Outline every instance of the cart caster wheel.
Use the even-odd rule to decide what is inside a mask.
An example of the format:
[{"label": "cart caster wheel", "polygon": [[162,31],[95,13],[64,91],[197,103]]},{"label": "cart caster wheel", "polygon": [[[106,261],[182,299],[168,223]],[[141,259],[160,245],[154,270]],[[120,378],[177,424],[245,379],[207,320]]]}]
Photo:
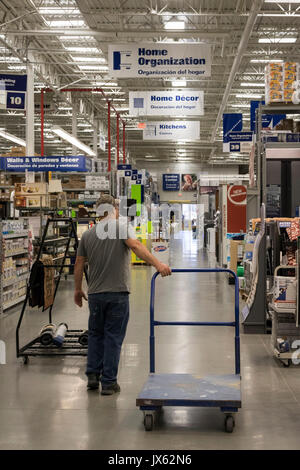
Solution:
[{"label": "cart caster wheel", "polygon": [[225,431],[228,433],[232,433],[235,426],[235,421],[233,417],[234,416],[229,415],[225,417]]},{"label": "cart caster wheel", "polygon": [[290,367],[290,366],[292,363],[291,358],[290,360],[289,358],[287,362],[283,362],[283,366],[286,367]]},{"label": "cart caster wheel", "polygon": [[153,429],[153,416],[148,414],[149,415],[145,415],[144,420],[144,427],[146,431],[152,431]]},{"label": "cart caster wheel", "polygon": [[24,356],[23,359],[23,364],[26,365],[29,363],[29,359],[28,356]]}]

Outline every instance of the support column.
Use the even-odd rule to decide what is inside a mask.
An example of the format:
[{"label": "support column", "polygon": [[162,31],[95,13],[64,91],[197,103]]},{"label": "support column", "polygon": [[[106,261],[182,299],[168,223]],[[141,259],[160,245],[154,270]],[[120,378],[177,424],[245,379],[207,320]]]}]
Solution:
[{"label": "support column", "polygon": [[109,100],[108,103],[108,172],[112,171],[111,170],[111,128],[110,124],[111,116],[111,104]]},{"label": "support column", "polygon": [[[72,108],[73,106],[72,115],[72,135],[77,138],[77,124],[78,106],[78,102],[76,98],[74,97],[72,97]],[[78,150],[76,146],[73,145],[72,148],[72,155],[74,155],[74,156],[78,154]]]},{"label": "support column", "polygon": [[41,102],[40,100],[41,114],[41,156],[44,156],[44,89],[42,89],[41,92]]},{"label": "support column", "polygon": [[93,167],[92,171],[95,171],[95,162],[98,158],[98,138],[99,122],[94,115],[93,122],[93,150],[96,156],[97,157],[93,157]]},{"label": "support column", "polygon": [[35,151],[34,138],[34,71],[32,63],[35,61],[31,52],[28,52],[27,57],[27,95],[26,100],[27,98],[26,115],[26,156],[34,156]]},{"label": "support column", "polygon": [[120,117],[118,113],[117,116],[117,165],[119,165],[119,157],[120,155],[119,156],[120,151],[119,138],[119,125]]}]

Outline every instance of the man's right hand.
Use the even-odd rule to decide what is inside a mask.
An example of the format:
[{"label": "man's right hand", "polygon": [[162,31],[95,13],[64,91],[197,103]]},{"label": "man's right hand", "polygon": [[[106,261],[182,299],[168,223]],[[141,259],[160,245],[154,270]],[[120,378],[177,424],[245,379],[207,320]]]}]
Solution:
[{"label": "man's right hand", "polygon": [[160,263],[157,268],[157,270],[161,275],[163,277],[168,276],[172,274],[171,268],[167,265],[163,263]]},{"label": "man's right hand", "polygon": [[74,294],[74,298],[75,304],[79,306],[80,307],[82,307],[82,299],[88,300],[86,294],[81,290],[75,290]]}]

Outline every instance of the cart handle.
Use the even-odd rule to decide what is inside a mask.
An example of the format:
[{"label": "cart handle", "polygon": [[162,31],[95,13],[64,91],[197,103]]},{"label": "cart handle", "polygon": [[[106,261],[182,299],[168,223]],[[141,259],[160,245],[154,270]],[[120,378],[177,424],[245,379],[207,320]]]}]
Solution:
[{"label": "cart handle", "polygon": [[191,269],[172,269],[172,273],[190,273],[194,272],[201,273],[216,273],[221,272],[228,273],[234,277],[235,281],[235,320],[232,322],[183,322],[167,321],[169,322],[155,320],[154,314],[155,294],[155,282],[159,272],[154,273],[151,280],[150,309],[150,373],[155,373],[155,342],[154,327],[165,325],[172,326],[176,325],[185,326],[230,326],[235,328],[235,368],[236,374],[240,374],[240,348],[239,325],[239,284],[237,274],[230,269],[220,268],[193,268]]}]

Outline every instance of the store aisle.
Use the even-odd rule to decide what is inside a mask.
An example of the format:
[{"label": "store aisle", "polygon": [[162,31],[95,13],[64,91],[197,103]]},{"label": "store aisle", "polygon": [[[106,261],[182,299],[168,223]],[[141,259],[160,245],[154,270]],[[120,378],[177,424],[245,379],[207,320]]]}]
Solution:
[{"label": "store aisle", "polygon": [[[15,359],[15,327],[17,315],[10,315],[0,321],[0,336],[7,344],[7,365],[0,367],[0,449],[260,449],[299,449],[300,417],[300,388],[299,371],[297,367],[285,369],[272,358],[269,346],[270,337],[260,335],[242,336],[242,373],[243,407],[236,419],[236,429],[232,435],[223,432],[223,416],[218,409],[173,408],[165,409],[160,421],[153,432],[144,432],[142,413],[135,407],[135,400],[148,374],[149,362],[148,348],[149,320],[149,286],[152,268],[137,266],[132,271],[131,317],[121,359],[119,380],[122,390],[119,396],[101,397],[98,392],[86,392],[85,358],[50,359],[33,358],[26,367]],[[230,328],[162,327],[157,330],[157,372],[194,372],[198,374],[222,374],[234,372],[233,332]],[[175,274],[169,278],[158,278],[156,312],[159,319],[212,320],[230,320],[233,316],[233,289],[222,274]],[[197,242],[192,239],[191,232],[184,232],[181,240],[173,240],[171,250],[171,267],[188,267],[213,266],[213,259],[197,250]],[[55,310],[55,322],[65,321],[72,327],[86,327],[88,314],[86,305],[82,310],[73,305],[72,280],[62,283]],[[46,313],[33,312],[27,316],[22,341],[32,338],[46,322]]]}]

